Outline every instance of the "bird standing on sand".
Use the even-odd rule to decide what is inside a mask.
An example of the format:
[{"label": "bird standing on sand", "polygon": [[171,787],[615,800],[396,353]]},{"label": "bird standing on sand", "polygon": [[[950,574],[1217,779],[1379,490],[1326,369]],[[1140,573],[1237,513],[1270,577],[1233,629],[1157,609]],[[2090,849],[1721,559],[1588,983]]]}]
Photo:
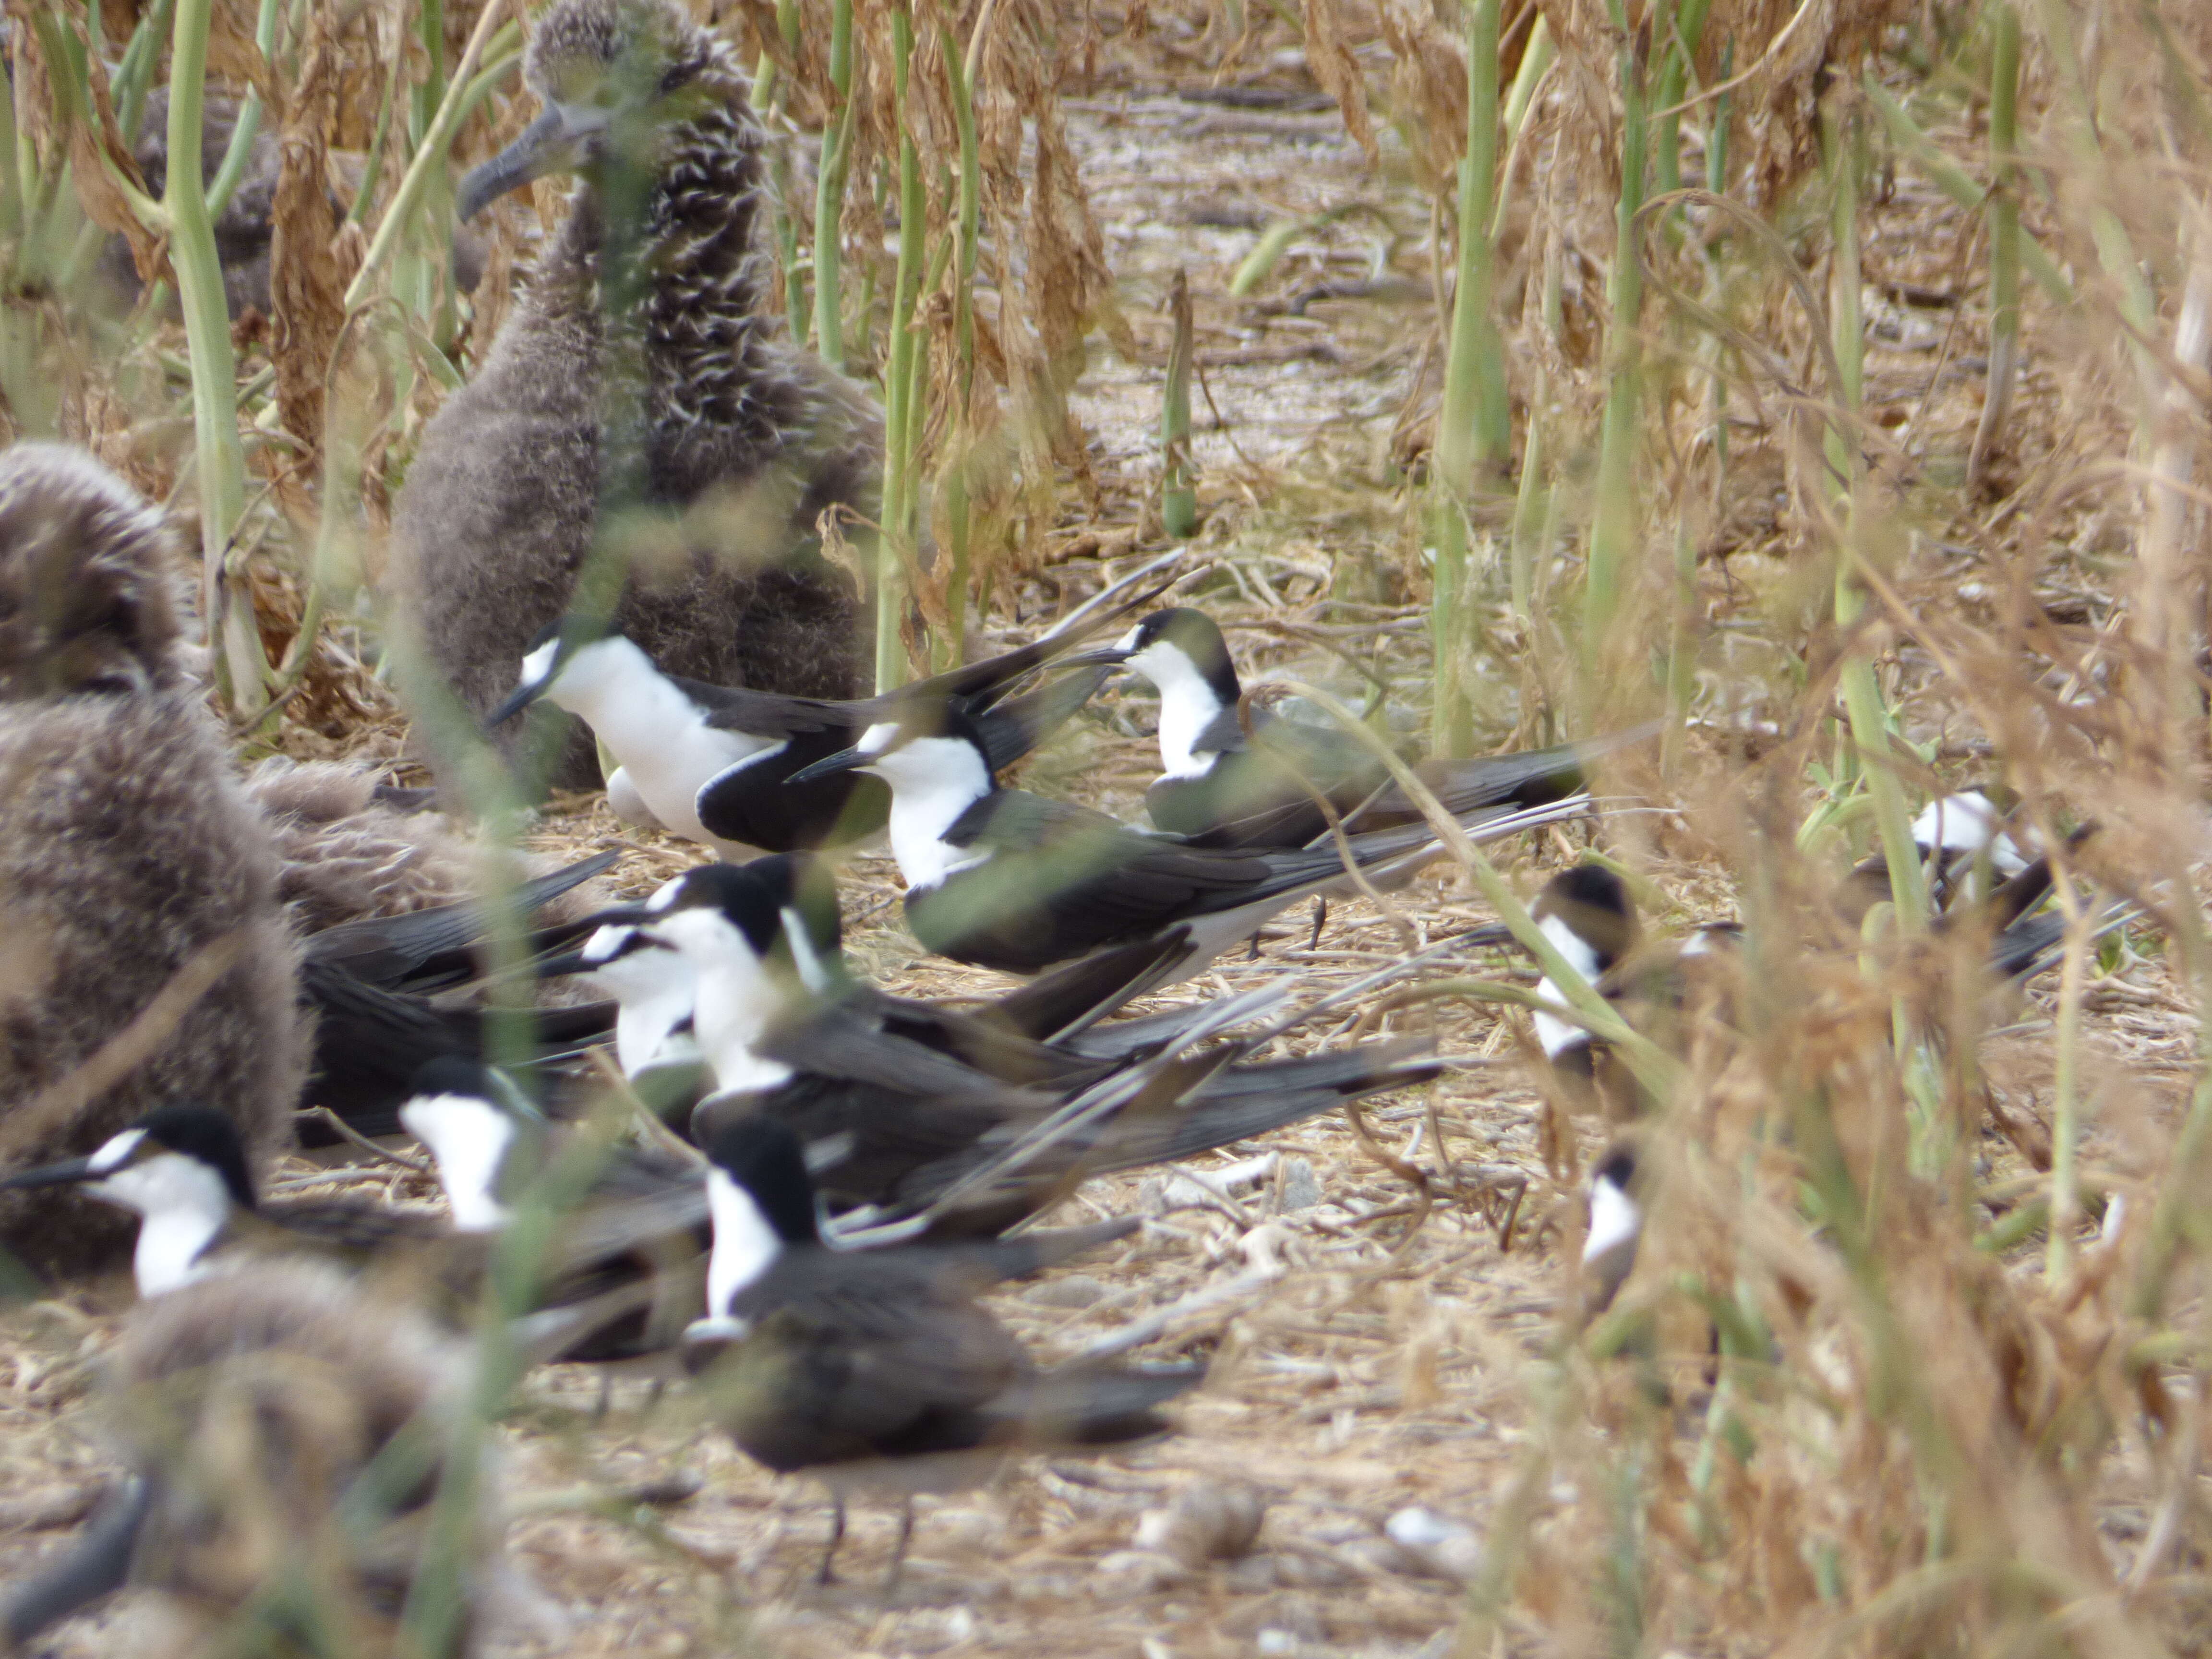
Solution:
[{"label": "bird standing on sand", "polygon": [[708,1271],[708,1314],[686,1333],[685,1353],[718,1421],[747,1454],[776,1472],[811,1474],[830,1486],[837,1508],[817,1579],[826,1583],[844,1528],[844,1497],[852,1490],[885,1489],[908,1498],[890,1578],[895,1584],[912,1523],[911,1493],[979,1485],[1006,1456],[1024,1450],[1094,1450],[1155,1437],[1170,1426],[1155,1408],[1203,1380],[1202,1365],[1146,1371],[1081,1363],[1041,1373],[1012,1334],[974,1299],[979,1291],[1127,1231],[1126,1224],[987,1242],[842,1253],[824,1247],[817,1231],[812,1188],[797,1138],[771,1120],[748,1117],[725,1127],[708,1147],[715,1243]]},{"label": "bird standing on sand", "polygon": [[[765,193],[763,136],[732,51],[669,0],[556,0],[533,27],[524,72],[544,111],[514,145],[462,181],[462,216],[532,179],[560,170],[580,179],[572,208],[474,381],[453,396],[426,428],[395,517],[392,597],[433,672],[479,718],[511,690],[531,640],[568,611],[601,529],[602,501],[622,507],[628,582],[611,620],[668,672],[714,684],[836,698],[860,691],[866,620],[851,584],[808,544],[823,510],[843,503],[871,514],[880,484],[882,417],[866,394],[805,349],[777,337],[755,231]],[[574,737],[555,781],[586,787],[596,781],[589,744]],[[501,735],[509,756],[520,751],[518,732]]]},{"label": "bird standing on sand", "polygon": [[[276,897],[277,862],[268,830],[241,790],[198,688],[180,664],[167,535],[160,514],[88,454],[59,446],[23,443],[0,453],[0,1162],[13,1167],[90,1152],[158,1104],[181,1097],[216,1103],[258,1151],[276,1142],[299,1095],[307,1061],[307,1024],[295,1006],[297,951]],[[0,1243],[41,1272],[67,1271],[125,1249],[122,1222],[75,1197],[46,1191],[0,1200]],[[143,1057],[84,1099],[58,1088],[185,974],[209,975],[204,989],[145,1035]]]}]

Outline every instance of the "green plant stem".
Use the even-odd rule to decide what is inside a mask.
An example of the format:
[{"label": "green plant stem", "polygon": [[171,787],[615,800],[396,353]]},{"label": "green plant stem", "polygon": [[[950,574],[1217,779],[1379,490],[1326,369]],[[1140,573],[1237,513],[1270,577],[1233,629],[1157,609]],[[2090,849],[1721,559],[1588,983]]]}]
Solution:
[{"label": "green plant stem", "polygon": [[[1987,193],[1944,155],[1911,118],[1902,105],[1869,75],[1863,78],[1861,86],[1895,142],[1954,204],[1970,211],[1981,211]],[[2048,253],[2031,238],[2023,236],[2020,246],[2023,268],[2051,300],[2062,305],[2073,303],[2074,289]]]},{"label": "green plant stem", "polygon": [[1511,532],[1509,578],[1510,601],[1515,615],[1526,625],[1533,615],[1534,562],[1545,551],[1540,544],[1546,494],[1542,480],[1546,462],[1545,434],[1549,403],[1547,372],[1540,367],[1529,401],[1526,434]]},{"label": "green plant stem", "polygon": [[914,33],[911,13],[901,9],[892,17],[894,89],[902,131],[898,163],[900,237],[891,309],[885,389],[887,446],[882,542],[877,563],[875,683],[878,694],[893,689],[906,678],[906,659],[899,635],[902,569],[913,560],[916,548],[918,491],[916,476],[920,431],[919,386],[926,342],[915,325],[927,239],[927,212],[917,147],[908,114]]},{"label": "green plant stem", "polygon": [[818,173],[814,230],[814,343],[817,352],[831,368],[842,370],[845,365],[842,326],[841,224],[848,171],[855,106],[851,96],[853,52],[853,0],[832,0],[832,33],[828,77],[835,97],[826,114]]},{"label": "green plant stem", "polygon": [[[487,4],[479,17],[432,121],[375,233],[361,268],[348,289],[343,303],[349,313],[372,294],[375,283],[402,244],[408,226],[433,179],[444,178],[451,142],[468,109],[477,68],[492,39],[501,8]],[[179,0],[180,4],[194,3],[196,0]]]},{"label": "green plant stem", "polygon": [[1994,0],[1995,39],[1990,81],[1990,150],[1992,183],[1987,204],[1990,234],[1990,341],[1984,402],[1969,460],[1969,487],[1979,483],[2005,423],[2014,390],[2019,358],[2021,245],[2017,123],[2020,46],[2019,14],[2007,0]]},{"label": "green plant stem", "polygon": [[964,660],[965,626],[972,574],[973,532],[969,478],[975,431],[975,336],[974,293],[980,252],[981,162],[974,103],[975,85],[995,9],[986,0],[964,56],[960,51],[948,15],[939,13],[940,43],[950,77],[959,147],[959,168],[957,190],[957,256],[953,299],[957,383],[952,406],[954,430],[948,442],[942,535],[951,557],[947,596],[948,636],[941,644],[938,660],[946,668]]},{"label": "green plant stem", "polygon": [[1643,70],[1632,49],[1620,53],[1619,76],[1624,110],[1621,185],[1616,216],[1616,241],[1608,289],[1607,371],[1610,381],[1601,429],[1596,497],[1589,534],[1582,646],[1585,723],[1594,715],[1601,695],[1601,670],[1619,604],[1622,572],[1634,545],[1640,510],[1635,487],[1635,457],[1641,401],[1641,352],[1638,330],[1643,295],[1641,269],[1634,242],[1644,197],[1648,138]]},{"label": "green plant stem", "polygon": [[[233,131],[215,179],[206,187],[210,216],[220,218],[245,173],[258,132],[264,107],[258,90],[249,88],[239,108]],[[279,10],[278,0],[261,0],[256,24],[255,44],[265,64],[274,56]]]},{"label": "green plant stem", "polygon": [[[234,362],[222,270],[201,170],[187,164],[168,167],[162,202],[191,356],[201,533],[203,615],[207,620],[218,698],[239,713],[257,709],[268,670],[248,597],[241,583],[234,605],[225,574],[231,541],[244,511],[244,457],[237,428]],[[167,142],[172,157],[195,157],[200,153],[208,40],[213,0],[177,0],[172,46]]]},{"label": "green plant stem", "polygon": [[2079,1043],[2090,915],[2085,908],[2078,914],[2069,914],[2057,1018],[2050,1208],[2045,1267],[2046,1283],[2056,1285],[2071,1268],[2074,1236],[2081,1214],[2079,1162]]},{"label": "green plant stem", "polygon": [[1189,390],[1194,349],[1194,316],[1186,273],[1178,267],[1170,284],[1169,307],[1172,328],[1162,412],[1162,520],[1164,533],[1174,539],[1187,539],[1197,528],[1197,500],[1190,451],[1191,427]]},{"label": "green plant stem", "polygon": [[1495,201],[1498,148],[1498,0],[1470,0],[1468,8],[1468,126],[1458,178],[1457,221],[1458,257],[1443,392],[1432,462],[1431,509],[1434,549],[1432,744],[1439,755],[1462,755],[1472,744],[1472,706],[1465,684],[1470,579],[1466,515],[1472,496],[1501,465],[1510,445],[1502,345],[1492,317],[1494,259],[1490,229]]},{"label": "green plant stem", "polygon": [[1658,105],[1666,113],[1660,118],[1654,140],[1653,162],[1659,193],[1667,193],[1680,188],[1680,113],[1674,106],[1681,101],[1692,66],[1692,58],[1700,40],[1711,0],[1683,0],[1674,17],[1675,40],[1669,45],[1659,85]]},{"label": "green plant stem", "polygon": [[[1838,382],[1832,392],[1850,418],[1829,423],[1824,438],[1825,455],[1838,480],[1834,489],[1843,525],[1834,592],[1834,616],[1839,629],[1848,634],[1859,621],[1868,601],[1857,575],[1860,485],[1865,471],[1856,433],[1863,387],[1863,331],[1857,182],[1866,160],[1864,125],[1854,117],[1827,133],[1833,177],[1831,228],[1834,250],[1830,292],[1831,345]],[[1887,716],[1871,660],[1856,649],[1841,671],[1840,684],[1853,745],[1871,798],[1900,933],[1916,934],[1928,925],[1925,887],[1901,783],[1892,762]]]}]

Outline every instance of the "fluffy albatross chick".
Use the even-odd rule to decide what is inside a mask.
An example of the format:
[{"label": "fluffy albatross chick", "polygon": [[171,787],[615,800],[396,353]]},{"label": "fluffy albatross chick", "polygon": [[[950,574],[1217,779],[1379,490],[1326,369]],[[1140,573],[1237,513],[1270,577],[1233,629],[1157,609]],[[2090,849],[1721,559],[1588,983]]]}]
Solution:
[{"label": "fluffy albatross chick", "polygon": [[[0,453],[0,1101],[1,1168],[19,1168],[91,1152],[165,1100],[185,1097],[217,1103],[251,1146],[265,1151],[281,1134],[305,1076],[308,1042],[295,996],[296,952],[276,899],[276,862],[267,829],[235,781],[222,737],[179,659],[168,540],[160,514],[87,453],[59,446],[23,443]],[[120,1218],[76,1196],[49,1189],[0,1198],[0,1243],[44,1273],[72,1271],[125,1253],[129,1233]],[[133,1065],[82,1100],[50,1104],[42,1097],[122,1031],[185,969],[216,975]]]},{"label": "fluffy albatross chick", "polygon": [[[143,1304],[109,1354],[104,1402],[108,1427],[129,1468],[76,1541],[36,1577],[0,1597],[0,1626],[12,1652],[44,1630],[127,1585],[159,1591],[178,1620],[154,1653],[268,1652],[468,1655],[535,1597],[501,1555],[495,1465],[479,1473],[486,1494],[473,1526],[441,1545],[438,1559],[457,1566],[462,1600],[455,1628],[428,1650],[404,1638],[399,1620],[425,1548],[441,1474],[436,1450],[459,1407],[462,1370],[419,1318],[362,1294],[336,1273],[306,1263],[272,1262],[196,1282]],[[370,1468],[380,1461],[421,1473],[380,1492]],[[393,1442],[424,1433],[420,1464]]]},{"label": "fluffy albatross chick", "polygon": [[[859,388],[783,337],[765,298],[756,228],[765,191],[763,131],[750,108],[748,83],[730,48],[667,0],[556,0],[532,29],[524,72],[544,111],[516,143],[462,181],[463,215],[531,179],[558,170],[580,179],[573,206],[475,380],[449,399],[426,430],[394,523],[394,597],[435,672],[481,717],[511,690],[532,639],[568,610],[605,489],[639,494],[642,514],[624,514],[630,581],[612,620],[667,672],[713,684],[834,698],[860,692],[864,619],[849,581],[821,559],[813,529],[824,507],[846,502],[872,516],[880,484],[881,415]],[[556,781],[585,787],[598,781],[589,744],[573,731]],[[631,198],[634,179],[644,190],[635,228],[611,221],[608,204]],[[520,728],[497,735],[508,755],[520,752]]]}]

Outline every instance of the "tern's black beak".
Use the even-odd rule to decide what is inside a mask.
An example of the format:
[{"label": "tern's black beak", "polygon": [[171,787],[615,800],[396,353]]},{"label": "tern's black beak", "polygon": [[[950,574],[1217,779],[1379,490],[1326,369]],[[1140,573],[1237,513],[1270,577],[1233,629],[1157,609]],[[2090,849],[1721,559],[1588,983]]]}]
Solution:
[{"label": "tern's black beak", "polygon": [[790,776],[785,781],[792,786],[825,778],[865,766],[878,757],[856,746],[841,750],[811,764]]},{"label": "tern's black beak", "polygon": [[1091,667],[1115,667],[1125,664],[1135,653],[1119,647],[1106,647],[1057,659],[1052,665],[1057,669]]},{"label": "tern's black beak", "polygon": [[460,221],[471,219],[493,200],[550,172],[575,170],[592,133],[578,126],[556,105],[550,105],[508,147],[471,171],[462,179],[457,192],[456,210]]},{"label": "tern's black beak", "polygon": [[486,720],[487,729],[495,728],[515,715],[543,696],[550,680],[550,676],[534,683],[520,687],[492,711]]},{"label": "tern's black beak", "polygon": [[78,1183],[97,1178],[100,1172],[94,1170],[90,1158],[81,1157],[35,1168],[0,1179],[0,1189],[19,1189]]}]

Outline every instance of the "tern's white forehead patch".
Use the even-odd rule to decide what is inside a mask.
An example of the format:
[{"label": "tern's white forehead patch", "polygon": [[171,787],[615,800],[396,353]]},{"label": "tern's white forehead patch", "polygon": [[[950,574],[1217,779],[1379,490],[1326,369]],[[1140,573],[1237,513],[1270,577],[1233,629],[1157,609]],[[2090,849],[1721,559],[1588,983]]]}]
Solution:
[{"label": "tern's white forehead patch", "polygon": [[118,1169],[131,1158],[147,1133],[143,1129],[132,1128],[122,1132],[112,1138],[93,1154],[88,1164],[89,1170],[95,1174],[104,1174]]},{"label": "tern's white forehead patch", "polygon": [[519,684],[533,687],[542,682],[551,673],[558,650],[558,642],[557,639],[548,641],[525,655],[522,660]]},{"label": "tern's white forehead patch", "polygon": [[1936,799],[1925,807],[1911,826],[1917,844],[1950,851],[1977,850],[1991,838],[1998,815],[1993,805],[1978,792],[1969,791]]},{"label": "tern's white forehead patch", "polygon": [[602,927],[592,933],[580,950],[579,956],[585,962],[596,963],[605,963],[617,956],[635,932],[635,927],[623,925]]},{"label": "tern's white forehead patch", "polygon": [[1141,644],[1142,623],[1133,628],[1121,638],[1115,648],[1124,652],[1135,652]]},{"label": "tern's white forehead patch", "polygon": [[645,909],[653,912],[664,912],[672,908],[680,896],[685,878],[679,876],[665,883],[652,894],[645,902]]},{"label": "tern's white forehead patch", "polygon": [[880,722],[867,728],[854,746],[860,753],[877,756],[885,751],[896,739],[900,728],[896,722]]},{"label": "tern's white forehead patch", "polygon": [[1539,924],[1540,929],[1559,953],[1584,980],[1594,981],[1601,975],[1602,969],[1597,950],[1573,929],[1564,917],[1546,916]]},{"label": "tern's white forehead patch", "polygon": [[1600,1177],[1591,1186],[1589,1225],[1582,1259],[1587,1263],[1607,1252],[1637,1239],[1642,1224],[1639,1207],[1632,1198],[1610,1178]]}]

